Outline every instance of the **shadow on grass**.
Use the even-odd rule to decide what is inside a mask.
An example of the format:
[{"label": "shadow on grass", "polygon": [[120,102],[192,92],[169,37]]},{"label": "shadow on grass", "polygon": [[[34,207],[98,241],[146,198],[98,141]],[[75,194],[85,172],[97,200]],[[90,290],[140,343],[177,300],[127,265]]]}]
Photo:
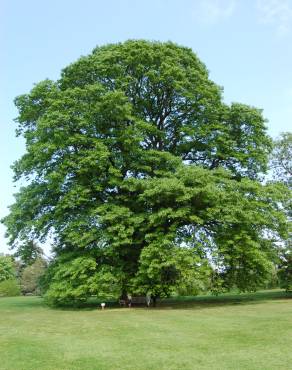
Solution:
[{"label": "shadow on grass", "polygon": [[234,305],[255,304],[270,300],[292,299],[292,292],[286,293],[288,292],[277,290],[272,291],[261,291],[253,293],[222,294],[217,296],[211,295],[188,297],[178,297],[165,299],[160,301],[158,308],[163,309],[167,309],[171,308],[176,309],[196,309],[209,308],[219,306],[230,305]]},{"label": "shadow on grass", "polygon": [[[139,309],[146,309],[148,310],[157,309],[161,310],[166,309],[199,309],[227,305],[233,305],[254,304],[269,300],[292,299],[292,292],[288,293],[280,290],[272,290],[270,291],[261,291],[253,293],[222,294],[217,296],[212,295],[196,296],[182,296],[162,299],[158,301],[157,306],[148,308],[144,305],[133,305],[132,308]],[[58,310],[74,311],[79,310],[89,311],[92,310],[101,309],[100,302],[106,302],[106,308],[120,308],[119,304],[115,301],[110,301],[91,298],[88,301],[77,306],[71,306],[53,307],[53,309]]]}]

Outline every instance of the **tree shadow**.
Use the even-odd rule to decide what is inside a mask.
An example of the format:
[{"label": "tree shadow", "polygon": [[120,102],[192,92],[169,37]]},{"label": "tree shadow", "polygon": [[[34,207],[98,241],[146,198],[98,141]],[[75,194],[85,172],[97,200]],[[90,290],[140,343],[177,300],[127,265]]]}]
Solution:
[{"label": "tree shadow", "polygon": [[[292,299],[292,292],[288,292],[277,290],[273,290],[269,291],[261,291],[253,293],[222,294],[217,296],[213,295],[197,296],[182,296],[162,299],[158,300],[156,307],[151,306],[149,308],[144,305],[132,305],[131,309],[158,310],[181,309],[196,309],[211,308],[223,306],[236,305],[255,304],[271,300]],[[92,297],[86,302],[74,306],[70,305],[56,307],[52,307],[52,309],[66,311],[84,311],[101,310],[101,303],[106,302],[106,309],[113,309],[124,308],[126,307],[121,307],[117,301],[109,300],[101,300]]]}]

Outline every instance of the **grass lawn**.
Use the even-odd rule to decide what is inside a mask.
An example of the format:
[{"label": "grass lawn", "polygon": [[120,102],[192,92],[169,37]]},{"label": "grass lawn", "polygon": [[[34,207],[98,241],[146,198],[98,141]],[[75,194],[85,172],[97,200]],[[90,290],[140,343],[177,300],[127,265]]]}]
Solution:
[{"label": "grass lawn", "polygon": [[113,370],[128,369],[138,370],[229,369],[237,370],[242,369],[268,370],[273,369],[292,369],[292,298],[283,292],[270,291],[246,295],[227,295],[216,297],[200,297],[179,299],[175,301],[167,300],[155,309],[139,308],[109,308],[103,311],[96,308],[90,308],[78,310],[56,310],[46,307],[41,298],[33,297],[0,298],[0,370],[48,369],[53,370],[95,369],[102,370],[109,369]]}]

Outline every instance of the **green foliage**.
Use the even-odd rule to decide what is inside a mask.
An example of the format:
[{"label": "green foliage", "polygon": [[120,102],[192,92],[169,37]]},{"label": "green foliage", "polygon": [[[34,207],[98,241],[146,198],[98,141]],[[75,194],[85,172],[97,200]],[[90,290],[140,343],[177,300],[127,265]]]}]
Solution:
[{"label": "green foliage", "polygon": [[27,240],[29,241],[24,241],[24,243],[18,247],[16,254],[15,252],[15,257],[19,257],[23,266],[27,266],[32,264],[42,257],[43,256],[43,252],[42,248],[38,246],[36,242],[32,240]]},{"label": "green foliage", "polygon": [[245,231],[244,233],[232,235],[232,230],[227,240],[225,234],[223,237],[223,242],[219,241],[220,245],[222,242],[222,247],[219,252],[224,268],[220,275],[224,282],[223,286],[230,289],[234,286],[238,287],[242,291],[254,291],[259,287],[264,286],[269,279],[274,267],[272,261],[276,259],[276,251],[273,252],[274,256],[269,255],[274,251],[270,247],[266,245],[270,241],[259,239],[257,235],[248,235]]},{"label": "green foliage", "polygon": [[54,272],[50,286],[45,295],[46,301],[51,305],[57,305],[59,304],[64,305],[72,302],[76,304],[86,301],[87,297],[94,293],[93,277],[95,273],[95,269],[96,263],[92,258],[82,257],[67,261],[63,261],[54,267]]},{"label": "green foliage", "polygon": [[65,257],[56,262],[51,268],[49,280],[48,288],[44,296],[48,304],[53,305],[64,305],[73,304],[77,305],[86,301],[88,297],[94,295],[98,297],[107,299],[118,298],[121,293],[121,286],[118,278],[118,274],[114,273],[114,269],[109,266],[104,265],[97,269],[96,262],[92,257],[71,257],[69,260]]},{"label": "green foliage", "polygon": [[0,254],[0,282],[10,279],[13,279],[15,276],[15,267],[14,262],[11,256],[1,256]]},{"label": "green foliage", "polygon": [[180,288],[185,291],[199,289],[208,275],[211,266],[222,281],[217,287],[228,288],[236,284],[241,290],[254,289],[265,280],[276,254],[277,240],[287,236],[287,220],[282,206],[290,196],[281,184],[261,184],[260,177],[266,170],[272,143],[266,132],[265,121],[260,110],[246,105],[235,103],[229,106],[223,102],[220,88],[209,79],[206,67],[190,49],[169,42],[165,43],[130,40],[121,44],[113,44],[96,48],[92,53],[65,68],[57,82],[46,80],[36,85],[29,94],[18,97],[15,101],[19,111],[18,132],[26,141],[27,152],[14,164],[15,181],[24,177],[28,184],[19,190],[9,215],[4,219],[11,245],[20,248],[27,239],[44,241],[49,235],[55,237],[55,252],[57,259],[46,295],[48,301],[55,303],[84,300],[91,294],[112,295],[131,290],[148,291],[158,295],[168,295]]},{"label": "green foliage", "polygon": [[211,270],[208,266],[201,264],[201,260],[197,255],[197,251],[190,249],[177,247],[162,239],[160,242],[153,243],[143,249],[140,256],[138,273],[133,281],[133,291],[144,295],[149,294],[160,297],[166,297],[177,292],[185,294],[197,294],[203,287],[203,282],[208,280],[208,276]]},{"label": "green foliage", "polygon": [[40,294],[40,292],[39,281],[45,272],[46,266],[46,262],[45,260],[41,258],[37,258],[31,265],[29,265],[22,270],[21,279],[20,281],[22,293],[26,294],[27,293]]},{"label": "green foliage", "polygon": [[58,262],[56,259],[53,259],[49,260],[46,268],[43,274],[39,277],[38,284],[39,291],[41,296],[44,296],[45,294],[48,290],[52,281]]},{"label": "green foliage", "polygon": [[20,294],[20,289],[18,281],[14,278],[10,278],[0,282],[0,297],[8,297],[19,296]]}]

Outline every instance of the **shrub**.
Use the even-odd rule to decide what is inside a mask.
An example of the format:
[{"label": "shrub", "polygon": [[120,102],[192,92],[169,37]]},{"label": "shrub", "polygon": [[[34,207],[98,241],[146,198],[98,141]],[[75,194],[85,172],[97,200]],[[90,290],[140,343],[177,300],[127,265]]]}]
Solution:
[{"label": "shrub", "polygon": [[14,279],[8,279],[1,282],[0,283],[0,297],[3,296],[8,297],[15,296],[19,296],[20,294],[20,288],[18,283],[16,279],[12,278]]}]

